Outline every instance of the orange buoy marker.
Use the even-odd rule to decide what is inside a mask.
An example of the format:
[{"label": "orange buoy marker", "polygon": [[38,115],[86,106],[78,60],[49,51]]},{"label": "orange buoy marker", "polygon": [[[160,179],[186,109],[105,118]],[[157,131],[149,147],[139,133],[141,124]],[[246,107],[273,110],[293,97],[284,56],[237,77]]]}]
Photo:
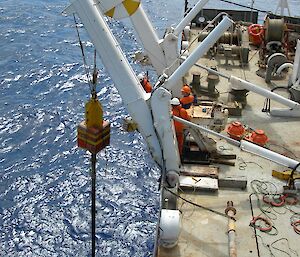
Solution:
[{"label": "orange buoy marker", "polygon": [[227,128],[227,132],[231,138],[235,139],[236,140],[241,140],[245,132],[245,129],[242,123],[238,121],[233,121]]},{"label": "orange buoy marker", "polygon": [[247,140],[252,142],[261,146],[265,146],[266,144],[269,140],[269,139],[266,135],[264,131],[265,130],[256,129],[258,130],[253,131],[250,136],[247,136],[246,139]]}]

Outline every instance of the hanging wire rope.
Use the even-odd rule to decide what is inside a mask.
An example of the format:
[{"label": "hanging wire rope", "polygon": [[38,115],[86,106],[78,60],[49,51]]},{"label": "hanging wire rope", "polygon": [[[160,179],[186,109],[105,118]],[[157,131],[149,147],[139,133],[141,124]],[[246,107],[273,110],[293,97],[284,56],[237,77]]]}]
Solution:
[{"label": "hanging wire rope", "polygon": [[260,9],[254,8],[252,5],[251,7],[241,4],[237,4],[239,3],[232,2],[228,0],[221,0],[219,1],[227,3],[237,6],[242,7],[248,9],[253,10],[264,13],[273,13],[270,11],[268,11]]},{"label": "hanging wire rope", "polygon": [[89,74],[90,74],[89,68],[87,64],[85,55],[84,50],[83,44],[81,39],[78,27],[78,23],[76,19],[75,14],[73,14],[74,21],[76,30],[79,43],[81,50],[82,57],[85,71],[89,87],[91,92],[92,92],[93,88],[92,82]]},{"label": "hanging wire rope", "polygon": [[96,97],[96,88],[98,77],[98,71],[96,61],[96,59],[97,53],[95,48],[94,53],[94,67],[92,77],[92,84],[91,93],[93,97]]},{"label": "hanging wire rope", "polygon": [[175,193],[166,187],[164,187],[164,189],[171,193],[171,194],[184,201],[187,203],[188,203],[192,205],[200,208],[213,213],[233,220],[235,221],[237,220],[233,217],[227,215],[218,211],[214,210],[204,206],[191,201],[187,199],[182,197],[178,194]]}]

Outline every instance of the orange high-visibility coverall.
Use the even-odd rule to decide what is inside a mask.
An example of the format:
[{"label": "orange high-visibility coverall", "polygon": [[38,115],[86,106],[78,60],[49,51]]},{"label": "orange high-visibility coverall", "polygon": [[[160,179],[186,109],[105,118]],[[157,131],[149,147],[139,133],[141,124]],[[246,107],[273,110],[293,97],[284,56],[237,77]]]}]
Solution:
[{"label": "orange high-visibility coverall", "polygon": [[151,93],[152,89],[152,87],[150,83],[147,78],[144,78],[141,83],[141,84],[146,92],[147,93]]},{"label": "orange high-visibility coverall", "polygon": [[[179,122],[174,120],[174,124],[177,140],[178,143],[178,147],[180,155],[182,155],[183,148],[184,136],[183,132],[184,130],[184,126],[183,124]],[[190,117],[185,109],[180,106],[182,105],[177,105],[179,106],[172,106],[172,109],[173,115],[181,118],[186,120],[190,120]]]},{"label": "orange high-visibility coverall", "polygon": [[194,96],[192,95],[189,95],[185,96],[181,98],[180,97],[180,102],[183,108],[185,109],[189,109],[193,103],[194,101]]}]

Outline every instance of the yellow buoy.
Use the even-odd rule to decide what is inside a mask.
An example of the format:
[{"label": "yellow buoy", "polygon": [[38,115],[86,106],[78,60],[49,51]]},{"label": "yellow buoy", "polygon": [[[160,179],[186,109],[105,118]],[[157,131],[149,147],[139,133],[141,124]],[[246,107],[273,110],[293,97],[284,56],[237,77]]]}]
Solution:
[{"label": "yellow buoy", "polygon": [[77,142],[78,146],[91,152],[95,154],[107,146],[110,142],[110,123],[103,120],[103,112],[102,107],[96,96],[88,101],[85,106],[85,120],[80,123],[77,128]]},{"label": "yellow buoy", "polygon": [[92,98],[86,103],[85,108],[85,119],[86,125],[88,128],[97,127],[95,128],[100,128],[102,127],[103,117],[103,112],[102,107],[100,103],[97,98]]}]

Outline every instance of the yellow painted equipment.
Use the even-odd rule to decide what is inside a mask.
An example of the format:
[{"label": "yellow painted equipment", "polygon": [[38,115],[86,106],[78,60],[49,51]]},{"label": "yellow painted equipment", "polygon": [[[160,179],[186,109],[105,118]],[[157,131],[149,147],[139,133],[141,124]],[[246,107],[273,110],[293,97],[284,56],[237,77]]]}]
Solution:
[{"label": "yellow painted equipment", "polygon": [[92,127],[100,128],[102,127],[103,117],[103,112],[102,107],[100,103],[97,98],[92,98],[86,103],[85,108],[85,118],[86,126],[89,128],[94,128]]},{"label": "yellow painted equipment", "polygon": [[132,132],[138,129],[138,127],[137,123],[132,120],[132,118],[125,118],[123,124],[123,129],[128,132]]},{"label": "yellow painted equipment", "polygon": [[[282,172],[274,170],[272,172],[272,176],[282,180],[286,180],[286,181],[290,179],[291,173],[293,171],[289,170],[283,171]],[[294,174],[293,179],[300,179],[300,174]]]},{"label": "yellow painted equipment", "polygon": [[117,4],[114,6],[109,6],[112,8],[108,9],[105,9],[104,11],[105,15],[106,15],[115,19],[119,19],[128,17],[134,14],[139,7],[140,3],[140,0],[125,0],[121,1],[117,1],[122,3]]},{"label": "yellow painted equipment", "polygon": [[87,150],[95,154],[107,146],[110,142],[110,123],[103,120],[103,112],[102,107],[100,103],[96,97],[94,97],[88,101],[85,106],[85,120],[80,123],[77,128],[77,140],[78,146]]}]

